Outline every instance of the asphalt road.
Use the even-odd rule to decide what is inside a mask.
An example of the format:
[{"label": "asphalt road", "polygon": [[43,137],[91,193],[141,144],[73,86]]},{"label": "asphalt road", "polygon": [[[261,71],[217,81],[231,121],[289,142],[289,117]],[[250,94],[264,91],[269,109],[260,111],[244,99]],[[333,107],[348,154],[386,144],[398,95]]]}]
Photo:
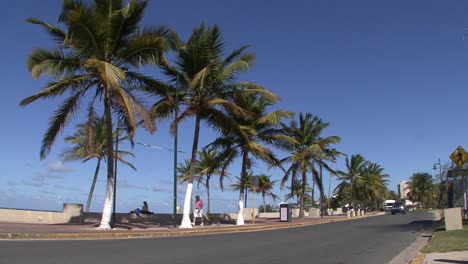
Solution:
[{"label": "asphalt road", "polygon": [[145,263],[173,263],[236,264],[331,263],[335,264],[346,263],[373,264],[388,263],[422,234],[431,231],[434,217],[431,213],[415,211],[402,215],[386,215],[305,227],[242,233],[156,238],[148,239],[45,241],[32,240],[28,241],[0,241],[0,263],[71,264],[96,263],[105,264],[128,263],[134,264]]}]

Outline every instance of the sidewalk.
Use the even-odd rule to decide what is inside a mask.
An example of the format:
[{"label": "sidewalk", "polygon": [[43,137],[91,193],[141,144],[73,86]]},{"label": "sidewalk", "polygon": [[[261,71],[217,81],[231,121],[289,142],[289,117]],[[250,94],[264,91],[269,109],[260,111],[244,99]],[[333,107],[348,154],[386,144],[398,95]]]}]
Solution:
[{"label": "sidewalk", "polygon": [[67,224],[50,224],[22,223],[0,222],[0,239],[101,239],[124,238],[175,236],[186,235],[206,234],[232,232],[244,232],[269,229],[286,228],[297,226],[311,225],[346,220],[346,216],[327,216],[322,218],[317,218],[294,219],[290,222],[280,222],[279,219],[255,219],[255,224],[250,221],[245,221],[245,225],[236,227],[235,223],[206,225],[202,226],[198,225],[192,228],[187,229],[175,228],[170,224],[161,225],[156,223],[117,223],[112,230],[102,230],[98,229],[99,223]]}]

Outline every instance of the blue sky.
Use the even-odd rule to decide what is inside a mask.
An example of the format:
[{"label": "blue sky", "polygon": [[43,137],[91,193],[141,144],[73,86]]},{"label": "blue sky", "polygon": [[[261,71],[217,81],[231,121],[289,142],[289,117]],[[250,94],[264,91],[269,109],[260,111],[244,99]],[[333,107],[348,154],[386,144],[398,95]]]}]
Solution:
[{"label": "blue sky", "polygon": [[[183,39],[187,39],[192,29],[203,21],[210,25],[216,24],[220,26],[229,51],[244,45],[250,45],[250,51],[258,55],[255,66],[239,79],[256,82],[277,93],[283,100],[275,107],[295,112],[310,112],[331,123],[324,136],[339,135],[343,140],[336,148],[348,154],[360,154],[370,161],[380,164],[390,176],[389,188],[395,190],[399,181],[409,179],[414,172],[433,172],[432,167],[439,158],[444,163],[449,161],[448,155],[459,145],[467,147],[468,123],[465,115],[468,80],[468,40],[464,38],[468,31],[468,2],[464,1],[284,1],[227,1],[204,0],[159,1],[151,0],[142,24],[164,24],[175,28]],[[0,99],[2,125],[0,140],[2,148],[0,154],[0,207],[51,210],[61,210],[64,202],[86,203],[95,164],[94,160],[84,164],[79,162],[63,163],[59,156],[65,147],[63,138],[74,132],[74,124],[84,121],[80,114],[66,127],[47,158],[40,161],[39,153],[42,137],[48,125],[48,121],[61,98],[33,103],[24,108],[18,105],[20,100],[39,91],[48,79],[32,80],[26,66],[26,59],[34,47],[52,47],[52,43],[39,27],[23,22],[27,17],[35,17],[55,24],[63,1],[41,1],[25,0],[9,2],[0,18],[1,35],[0,50],[3,60],[3,95]],[[136,157],[129,160],[139,169],[135,172],[122,166],[118,168],[117,212],[125,212],[140,206],[143,200],[148,201],[151,210],[158,212],[172,212],[172,174],[173,154],[169,151],[157,150],[137,145],[133,149]],[[212,200],[212,212],[236,212],[238,193],[228,189],[221,193],[214,185]],[[173,140],[168,133],[168,124],[162,123],[154,135],[138,131],[136,141],[172,149]],[[193,122],[180,124],[179,149],[188,153],[179,155],[179,161],[187,158],[192,144]],[[101,211],[104,200],[105,166],[103,166],[93,200],[92,211]],[[207,144],[216,135],[204,127],[199,145]],[[262,163],[257,163],[256,173],[264,172],[279,180],[282,175],[277,171],[266,171]],[[178,185],[178,202],[182,205],[186,184]],[[205,198],[206,191],[195,187],[194,192]],[[240,170],[237,164],[231,168],[232,175],[238,175]],[[344,169],[344,158],[335,165],[336,169]],[[285,191],[276,190],[282,197]],[[337,182],[332,179],[332,190]]]}]

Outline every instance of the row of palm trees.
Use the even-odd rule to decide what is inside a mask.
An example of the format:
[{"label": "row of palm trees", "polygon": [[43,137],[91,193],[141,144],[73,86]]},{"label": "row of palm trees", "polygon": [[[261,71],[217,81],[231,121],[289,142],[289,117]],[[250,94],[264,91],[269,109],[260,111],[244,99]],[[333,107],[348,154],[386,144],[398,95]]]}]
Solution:
[{"label": "row of palm trees", "polygon": [[[28,67],[33,77],[50,76],[51,81],[39,92],[22,100],[19,104],[23,106],[38,100],[67,95],[53,115],[42,141],[40,157],[45,158],[50,151],[59,133],[81,106],[86,105],[87,119],[78,129],[78,135],[66,139],[71,141],[79,139],[82,146],[79,157],[85,161],[95,157],[98,161],[95,178],[102,159],[107,163],[107,174],[106,194],[100,228],[111,229],[115,158],[131,166],[123,157],[131,153],[113,150],[114,138],[120,138],[115,129],[116,123],[125,129],[125,136],[132,145],[137,128],[143,128],[152,133],[156,130],[156,122],[172,120],[170,132],[174,133],[175,125],[190,118],[195,119],[191,158],[178,166],[179,178],[188,182],[180,228],[191,228],[189,213],[194,179],[205,184],[208,190],[211,177],[219,174],[221,187],[223,178],[233,174],[227,170],[237,158],[241,161],[241,169],[238,183],[239,197],[239,210],[238,225],[244,225],[242,214],[249,177],[252,173],[256,159],[284,170],[281,187],[288,183],[302,185],[300,218],[304,216],[304,198],[309,174],[323,195],[322,170],[341,176],[344,182],[350,183],[350,198],[353,202],[376,198],[385,185],[383,170],[379,165],[356,160],[356,156],[352,156],[347,173],[335,172],[331,165],[343,154],[334,147],[341,139],[337,136],[323,137],[323,132],[330,124],[309,113],[300,113],[298,121],[294,120],[294,114],[284,110],[268,111],[281,99],[275,93],[257,84],[238,80],[239,74],[248,71],[255,59],[254,53],[247,53],[248,46],[240,47],[225,55],[226,46],[219,28],[202,24],[194,29],[187,41],[181,40],[175,31],[165,26],[139,27],[148,1],[134,0],[125,5],[121,0],[95,0],[88,3],[77,0],[65,0],[56,26],[31,17],[26,21],[41,26],[49,34],[57,45],[50,49],[40,48],[34,49],[28,59]],[[199,146],[200,130],[202,122],[217,132],[221,136],[206,146]],[[153,66],[164,74],[166,81],[156,79],[141,72],[143,66]],[[275,183],[265,174],[261,181],[266,186]],[[361,195],[360,187],[370,185],[365,197]],[[276,151],[287,153],[286,158],[277,158]],[[266,187],[261,195],[272,195]],[[173,55],[174,61],[170,63],[168,54]],[[151,105],[145,105],[143,101],[153,101]],[[87,205],[88,210],[94,184]],[[174,118],[174,112],[180,113]]]}]

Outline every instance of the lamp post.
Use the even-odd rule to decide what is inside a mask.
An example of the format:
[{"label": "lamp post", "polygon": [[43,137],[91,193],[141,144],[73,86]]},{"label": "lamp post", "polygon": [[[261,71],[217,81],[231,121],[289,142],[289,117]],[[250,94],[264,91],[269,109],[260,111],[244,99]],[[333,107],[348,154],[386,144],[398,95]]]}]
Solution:
[{"label": "lamp post", "polygon": [[[178,120],[177,122],[178,114],[178,108],[179,100],[178,102],[179,82],[179,77],[177,74],[174,96],[175,103],[174,108],[174,140],[173,159],[173,222],[174,228],[177,228],[177,170],[178,152],[186,153],[182,151],[178,151]],[[171,151],[171,149],[164,148],[151,145],[137,142],[138,144],[153,148],[158,149]],[[190,95],[185,95],[186,99],[190,98]]]},{"label": "lamp post", "polygon": [[114,173],[113,192],[113,223],[117,222],[116,221],[116,194],[117,176],[117,159],[118,161],[117,155],[118,151],[119,131],[119,127],[117,124],[116,133],[115,151],[114,156],[115,154],[114,161]]},{"label": "lamp post", "polygon": [[121,130],[120,123],[119,121],[117,122],[116,133],[115,151],[114,156],[114,173],[113,192],[113,213],[112,220],[114,224],[116,221],[116,196],[117,176],[117,169],[118,153],[119,133],[120,128]]},{"label": "lamp post", "polygon": [[327,208],[328,212],[331,212],[330,208],[331,192],[331,183],[332,173],[330,172],[329,178],[328,195]]},{"label": "lamp post", "polygon": [[178,119],[177,121],[178,115],[178,93],[179,77],[177,74],[175,89],[175,98],[174,119],[174,150],[173,171],[173,195],[174,193],[173,202],[173,210],[174,228],[177,228],[177,218],[176,220],[177,214],[177,162],[178,156],[177,158],[178,146]]},{"label": "lamp post", "polygon": [[[444,183],[442,175],[442,167],[441,163],[440,158],[439,158],[437,163],[434,163],[433,168],[434,171],[438,171],[436,170],[439,169],[439,178],[441,186]],[[440,197],[444,197],[443,196],[442,190],[443,190],[442,186],[439,188],[440,192]],[[434,198],[433,199],[433,206],[435,205]],[[442,208],[444,208],[443,202],[442,204]],[[440,199],[439,200],[440,202]]]},{"label": "lamp post", "polygon": [[323,218],[323,182],[322,178],[323,180],[322,173],[322,164],[319,165],[320,171],[320,182],[321,186],[319,187],[322,187],[318,189],[320,189],[320,217]]}]

